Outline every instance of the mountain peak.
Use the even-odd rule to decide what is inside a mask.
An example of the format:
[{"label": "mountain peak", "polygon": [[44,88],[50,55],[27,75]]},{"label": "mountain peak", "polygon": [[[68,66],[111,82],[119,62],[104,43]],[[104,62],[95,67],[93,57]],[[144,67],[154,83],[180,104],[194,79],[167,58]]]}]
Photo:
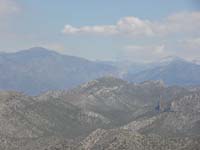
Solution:
[{"label": "mountain peak", "polygon": [[55,51],[51,50],[41,47],[32,47],[32,48],[25,50],[21,51],[23,52],[27,52],[31,53],[29,52],[34,53],[43,53],[41,54],[47,53],[45,54],[50,53],[57,53]]},{"label": "mountain peak", "polygon": [[51,55],[57,55],[58,53],[54,51],[46,49],[47,48],[39,47],[33,47],[33,48],[22,50],[18,52],[17,52],[13,54],[24,58],[34,58],[32,57],[36,58],[34,57],[40,58]]},{"label": "mountain peak", "polygon": [[111,76],[106,76],[99,78],[95,80],[90,81],[82,85],[81,84],[81,88],[85,88],[83,89],[88,88],[86,89],[90,88],[88,89],[95,87],[95,88],[98,87],[109,87],[120,86],[126,84],[127,82],[121,79]]},{"label": "mountain peak", "polygon": [[31,50],[42,50],[47,51],[49,50],[43,47],[32,47],[28,49]]},{"label": "mountain peak", "polygon": [[97,79],[99,83],[103,84],[101,85],[113,86],[122,85],[127,83],[127,82],[119,78],[112,76],[104,76],[106,77],[102,77],[98,79]]},{"label": "mountain peak", "polygon": [[141,83],[141,85],[146,86],[153,86],[166,87],[166,86],[163,80],[147,80],[149,81],[145,81]]},{"label": "mountain peak", "polygon": [[125,81],[121,79],[111,75],[109,76],[110,75],[106,76],[105,76],[98,79],[96,80],[105,82],[108,81],[114,81],[121,82],[125,82]]}]

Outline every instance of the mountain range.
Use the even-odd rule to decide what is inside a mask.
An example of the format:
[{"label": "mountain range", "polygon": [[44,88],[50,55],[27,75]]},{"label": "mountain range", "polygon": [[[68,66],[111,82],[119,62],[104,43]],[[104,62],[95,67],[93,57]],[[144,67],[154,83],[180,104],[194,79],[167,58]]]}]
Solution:
[{"label": "mountain range", "polygon": [[0,53],[0,90],[12,90],[16,91],[23,92],[30,95],[35,95],[51,90],[63,90],[70,89],[85,82],[101,77],[110,75],[126,80],[130,82],[143,82],[149,80],[161,80],[168,85],[194,86],[198,86],[200,83],[200,65],[194,62],[190,62],[180,58],[176,57],[170,57],[164,58],[159,61],[154,62],[146,64],[142,63],[124,62],[119,61],[113,62],[91,61],[82,58],[60,54],[54,51],[39,47],[35,47],[33,48],[13,53]]},{"label": "mountain range", "polygon": [[150,67],[142,71],[134,73],[127,73],[125,79],[129,80],[127,81],[137,82],[141,82],[147,80],[163,80],[166,84],[171,85],[180,85],[184,86],[199,85],[200,81],[199,77],[200,71],[200,65],[196,63],[179,58],[175,57],[171,57],[173,58],[170,58],[162,60],[150,65]]},{"label": "mountain range", "polygon": [[0,149],[5,150],[73,150],[133,150],[143,150],[147,149],[152,150],[168,149],[183,150],[199,150],[200,146],[200,81],[199,77],[200,73],[200,65],[196,62],[192,62],[176,57],[168,57],[152,63],[114,62],[91,61],[81,58],[62,54],[39,47],[28,49],[14,53],[0,53]]},{"label": "mountain range", "polygon": [[89,61],[85,59],[71,56],[63,55],[40,47],[36,47],[28,50],[24,50],[19,52],[13,53],[4,53],[0,54],[0,89],[5,90],[13,90],[27,93],[33,95],[39,94],[39,93],[51,90],[68,89],[85,82],[114,72],[114,68],[111,66]]},{"label": "mountain range", "polygon": [[70,90],[49,91],[45,93],[35,96],[28,96],[22,93],[11,91],[0,91],[0,149],[14,150],[104,150],[114,149],[118,150],[125,149],[130,150],[134,148],[137,150],[143,150],[146,148],[154,150],[166,149],[189,150],[196,150],[200,147],[199,143],[200,139],[200,92],[198,88],[194,89],[176,86],[167,86],[161,81],[147,81],[138,84],[132,83],[116,78],[108,76],[96,79],[85,83]]}]

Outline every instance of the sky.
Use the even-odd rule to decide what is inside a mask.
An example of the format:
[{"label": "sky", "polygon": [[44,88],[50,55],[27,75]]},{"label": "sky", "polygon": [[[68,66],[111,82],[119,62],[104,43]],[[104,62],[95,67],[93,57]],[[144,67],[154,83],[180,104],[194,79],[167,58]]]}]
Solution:
[{"label": "sky", "polygon": [[140,62],[149,62],[158,60],[168,56],[178,56],[189,60],[200,59],[200,0],[112,0],[0,0],[0,52],[13,52],[35,47],[44,47],[65,54],[82,57],[92,60],[114,61],[113,60]]}]

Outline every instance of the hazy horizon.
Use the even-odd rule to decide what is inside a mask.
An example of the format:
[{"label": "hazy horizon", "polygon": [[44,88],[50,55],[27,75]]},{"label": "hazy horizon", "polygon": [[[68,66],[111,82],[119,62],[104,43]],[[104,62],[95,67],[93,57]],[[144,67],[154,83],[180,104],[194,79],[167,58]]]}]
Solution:
[{"label": "hazy horizon", "polygon": [[199,49],[200,43],[200,33],[199,29],[200,23],[199,1],[195,0],[159,1],[160,0],[148,1],[113,1],[80,1],[76,2],[70,1],[46,1],[4,0],[0,0],[0,38],[1,42],[0,49],[1,52],[9,52],[27,49],[33,47],[42,47],[54,50],[61,53],[74,56],[82,57],[91,60],[120,60],[124,61],[129,60],[133,60],[141,62],[148,62],[155,61],[167,56],[177,56],[188,60],[199,59],[200,53]]},{"label": "hazy horizon", "polygon": [[0,54],[14,54],[20,52],[27,52],[31,50],[38,49],[43,49],[51,52],[55,52],[61,55],[71,56],[74,57],[81,58],[91,61],[95,61],[99,62],[97,61],[104,62],[115,62],[134,63],[132,64],[137,63],[145,64],[154,63],[158,63],[160,61],[165,61],[169,60],[168,61],[176,59],[183,59],[185,61],[191,62],[200,61],[200,60],[199,56],[198,58],[189,60],[185,58],[174,55],[170,55],[162,57],[156,60],[149,61],[139,60],[132,60],[124,59],[126,60],[120,59],[122,60],[112,59],[106,60],[96,59],[88,58],[80,56],[75,55],[71,55],[60,51],[58,51],[55,49],[50,49],[45,47],[41,47],[40,46],[36,47],[32,47],[24,49],[9,51],[0,51]]}]

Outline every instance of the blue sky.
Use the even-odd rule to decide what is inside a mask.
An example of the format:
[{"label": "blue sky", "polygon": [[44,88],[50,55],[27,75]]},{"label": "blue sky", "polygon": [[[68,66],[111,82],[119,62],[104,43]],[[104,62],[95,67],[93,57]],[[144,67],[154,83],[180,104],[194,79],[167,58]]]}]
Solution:
[{"label": "blue sky", "polygon": [[200,25],[200,3],[196,0],[120,0],[72,0],[14,0],[0,0],[0,51],[10,52],[37,46],[40,46],[52,49],[62,53],[83,57],[94,60],[114,60],[118,59],[122,60],[139,61],[153,61],[169,55],[174,55],[188,59],[198,59],[200,56],[200,31],[197,30]]}]

